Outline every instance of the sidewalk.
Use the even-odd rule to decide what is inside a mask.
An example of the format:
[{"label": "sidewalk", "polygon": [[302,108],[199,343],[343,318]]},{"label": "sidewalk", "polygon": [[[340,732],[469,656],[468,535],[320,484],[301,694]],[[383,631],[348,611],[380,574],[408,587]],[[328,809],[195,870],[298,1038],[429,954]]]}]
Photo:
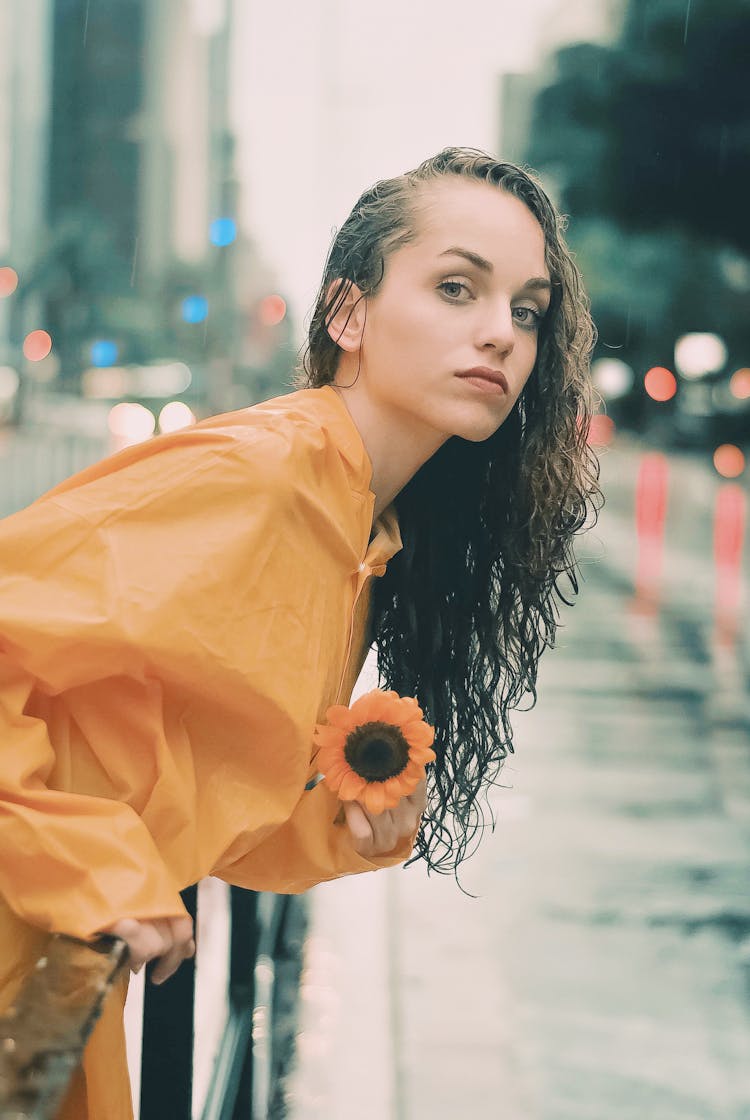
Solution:
[{"label": "sidewalk", "polygon": [[[750,715],[745,694],[718,715],[712,703],[723,670],[672,626],[628,614],[625,511],[614,511],[597,532],[614,553],[615,581],[599,576],[595,560],[580,604],[566,614],[558,648],[542,658],[538,706],[515,719],[516,751],[491,799],[498,822],[466,865],[461,882],[477,899],[464,897],[451,878],[427,877],[420,865],[336,881],[311,891],[311,923],[302,988],[298,1060],[287,1089],[290,1120],[457,1120],[748,1120],[750,1116],[750,894]],[[710,578],[701,564],[669,545],[681,593],[704,601]],[[701,508],[708,509],[711,483],[699,469],[689,481],[707,488]],[[369,663],[359,687],[376,684]]]},{"label": "sidewalk", "polygon": [[[487,961],[501,961],[487,913],[498,906],[493,890],[493,838],[489,835],[468,865],[462,881],[466,890],[483,897],[474,900],[463,895],[452,877],[427,876],[420,864],[321,884],[311,892],[310,934],[302,983],[297,1065],[287,1091],[291,1120],[409,1120],[417,1118],[495,1117],[501,1115],[487,1096],[501,1085],[506,1116],[526,1116],[523,1086],[512,1041],[515,1011],[500,968],[487,968]],[[358,691],[377,686],[372,664],[368,661]],[[525,800],[515,795],[513,808],[506,804],[505,815],[526,813]],[[487,1112],[468,1106],[484,1098]]]}]

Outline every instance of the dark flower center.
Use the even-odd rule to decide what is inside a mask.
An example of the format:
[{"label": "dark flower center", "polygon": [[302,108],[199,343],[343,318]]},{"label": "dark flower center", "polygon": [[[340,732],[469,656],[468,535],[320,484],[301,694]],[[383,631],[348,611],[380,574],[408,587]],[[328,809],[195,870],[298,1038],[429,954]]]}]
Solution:
[{"label": "dark flower center", "polygon": [[400,774],[405,768],[409,760],[409,746],[397,726],[381,722],[369,722],[351,732],[347,737],[344,749],[344,755],[350,767],[359,775],[368,781],[385,781]]}]

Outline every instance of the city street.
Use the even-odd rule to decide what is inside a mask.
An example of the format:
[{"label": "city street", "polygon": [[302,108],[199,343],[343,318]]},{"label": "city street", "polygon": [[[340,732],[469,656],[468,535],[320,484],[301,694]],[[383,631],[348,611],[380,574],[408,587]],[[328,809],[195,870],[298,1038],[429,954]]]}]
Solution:
[{"label": "city street", "polygon": [[[635,497],[643,450],[627,440],[602,455],[607,509],[578,549],[585,581],[577,606],[565,614],[557,648],[542,659],[537,707],[517,718],[516,751],[492,800],[497,823],[463,873],[464,897],[451,879],[428,878],[417,866],[326,884],[312,892],[312,919],[303,982],[298,1065],[286,1093],[293,1120],[357,1115],[361,1120],[451,1120],[458,1115],[482,1120],[747,1120],[750,1114],[750,751],[746,625],[716,634],[714,620],[713,511],[722,483],[705,456],[670,456],[663,556],[641,568],[640,598],[634,596],[638,558],[635,529]],[[748,575],[746,548],[742,581],[746,619]]]},{"label": "city street", "polygon": [[[180,914],[177,889],[194,920],[195,953],[164,986],[152,986],[178,957],[179,923],[129,985],[123,1047],[113,1001],[89,1046],[68,1113],[76,1120],[204,1120],[243,1115],[282,1120],[750,1120],[750,214],[743,185],[750,176],[750,0],[526,0],[490,0],[359,3],[234,0],[1,0],[0,5],[0,520],[6,523],[1,640],[9,659],[0,701],[4,738],[0,1009],[15,1008],[18,982],[52,993],[46,946],[30,969],[39,926],[86,937],[126,915],[131,965],[150,921]],[[560,580],[556,645],[542,654],[532,705],[498,719],[514,747],[460,841],[430,855],[469,851],[457,874],[427,874],[424,862],[324,881],[352,862],[345,830],[329,835],[317,793],[302,799],[307,728],[343,687],[367,612],[367,579],[395,546],[388,503],[400,501],[404,551],[380,589],[398,605],[378,623],[384,657],[393,667],[444,629],[439,674],[462,705],[476,689],[455,647],[479,626],[478,609],[514,599],[507,575],[519,555],[544,585],[564,564],[533,537],[533,525],[575,524],[584,438],[598,448],[605,507],[567,548],[574,581]],[[321,734],[332,754],[313,761],[350,793],[359,754],[386,757],[377,736]],[[505,422],[515,466],[485,475],[445,439],[483,440]],[[488,540],[507,586],[473,588],[461,557],[480,567]],[[459,710],[455,765],[484,752]],[[350,700],[381,684],[372,649]],[[395,673],[432,710],[423,671]],[[26,1066],[11,1023],[0,1050]],[[469,657],[490,706],[495,676]],[[14,1084],[0,1072],[0,1120]],[[506,620],[496,619],[501,642],[519,645]],[[36,743],[39,766],[13,738]],[[383,771],[409,784],[400,760]],[[84,470],[88,486],[58,487]],[[293,881],[320,885],[290,897]],[[436,617],[448,602],[459,622]]]}]

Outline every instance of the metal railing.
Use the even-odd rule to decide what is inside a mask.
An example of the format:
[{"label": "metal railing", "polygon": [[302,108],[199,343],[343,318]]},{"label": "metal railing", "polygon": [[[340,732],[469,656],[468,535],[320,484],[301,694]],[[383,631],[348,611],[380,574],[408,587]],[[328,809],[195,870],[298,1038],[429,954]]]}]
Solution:
[{"label": "metal railing", "polygon": [[[277,965],[299,951],[299,920],[305,904],[298,896],[281,896],[231,887],[230,896],[231,921],[226,1015],[205,1097],[198,1113],[200,1120],[269,1120],[279,1113],[280,1085],[288,1044],[276,1025]],[[0,1120],[54,1120],[71,1076],[119,970],[127,966],[127,951],[117,938],[102,938],[91,944],[56,935],[52,938],[9,1012],[0,1019]],[[193,1073],[195,1032],[196,961],[190,959],[162,986],[145,983],[139,1109],[140,1120],[191,1120],[194,1115]],[[181,893],[187,909],[197,921],[198,894],[196,886]]]},{"label": "metal railing", "polygon": [[45,431],[33,432],[0,430],[0,517],[8,516],[26,506],[57,483],[92,464],[108,453],[108,443],[106,437],[89,436],[78,433]]}]

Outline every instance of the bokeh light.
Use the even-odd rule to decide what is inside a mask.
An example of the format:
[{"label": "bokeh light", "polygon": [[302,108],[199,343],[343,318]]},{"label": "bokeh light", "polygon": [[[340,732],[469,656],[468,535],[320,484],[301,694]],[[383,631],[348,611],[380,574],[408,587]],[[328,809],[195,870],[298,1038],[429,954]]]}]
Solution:
[{"label": "bokeh light", "polygon": [[595,387],[605,400],[616,400],[626,395],[632,389],[634,382],[634,373],[631,367],[624,361],[614,358],[602,358],[596,360],[592,365],[592,376]]},{"label": "bokeh light", "polygon": [[103,368],[113,366],[117,360],[119,355],[119,349],[116,343],[110,340],[97,340],[92,345],[90,351],[91,362],[93,366]]},{"label": "bokeh light", "polygon": [[261,323],[265,326],[275,326],[285,318],[287,307],[285,300],[279,294],[271,294],[261,300],[258,307],[258,316]]},{"label": "bokeh light", "polygon": [[8,266],[0,267],[0,299],[9,296],[16,290],[19,280],[18,276],[14,269]]},{"label": "bokeh light", "polygon": [[745,456],[740,448],[732,444],[722,444],[714,451],[713,460],[715,468],[722,477],[729,478],[735,478],[742,474],[745,468]]},{"label": "bokeh light", "polygon": [[81,387],[82,395],[88,399],[116,399],[125,395],[128,390],[128,381],[127,370],[121,367],[92,367],[85,370],[81,377]]},{"label": "bokeh light", "polygon": [[123,447],[145,441],[153,435],[156,425],[156,419],[152,412],[144,406],[136,402],[122,402],[113,406],[109,413],[108,420],[108,428],[118,447]]},{"label": "bokeh light", "polygon": [[30,332],[26,337],[23,344],[23,353],[27,360],[35,362],[40,361],[47,357],[50,353],[52,348],[52,339],[48,332],[40,329]]},{"label": "bokeh light", "polygon": [[676,367],[686,379],[696,379],[721,369],[727,360],[727,348],[722,338],[714,333],[704,332],[692,332],[682,336],[676,341],[674,353]]},{"label": "bokeh light", "polygon": [[677,388],[677,382],[673,373],[666,368],[657,366],[650,369],[644,377],[644,386],[647,394],[656,401],[663,402],[670,400],[675,395]]},{"label": "bokeh light", "polygon": [[236,224],[232,218],[218,218],[213,221],[210,226],[210,239],[213,244],[219,247],[224,247],[234,242],[237,235]]},{"label": "bokeh light", "polygon": [[160,431],[164,433],[177,431],[194,423],[196,418],[189,406],[183,401],[170,401],[160,411],[158,422]]},{"label": "bokeh light", "polygon": [[13,367],[7,366],[0,366],[0,403],[13,399],[19,387],[20,381],[19,375]]},{"label": "bokeh light", "polygon": [[156,362],[151,364],[130,368],[129,389],[131,394],[138,397],[163,398],[175,397],[187,390],[192,383],[192,372],[184,362]]},{"label": "bokeh light", "polygon": [[615,424],[611,417],[601,413],[592,416],[587,441],[589,445],[596,446],[607,446],[611,444],[614,438],[615,432]]},{"label": "bokeh light", "polygon": [[205,321],[208,315],[208,301],[206,297],[197,295],[192,295],[182,300],[181,310],[181,314],[184,321],[188,323],[200,323]]},{"label": "bokeh light", "polygon": [[730,380],[730,391],[733,396],[741,401],[750,398],[750,366],[736,370]]}]

